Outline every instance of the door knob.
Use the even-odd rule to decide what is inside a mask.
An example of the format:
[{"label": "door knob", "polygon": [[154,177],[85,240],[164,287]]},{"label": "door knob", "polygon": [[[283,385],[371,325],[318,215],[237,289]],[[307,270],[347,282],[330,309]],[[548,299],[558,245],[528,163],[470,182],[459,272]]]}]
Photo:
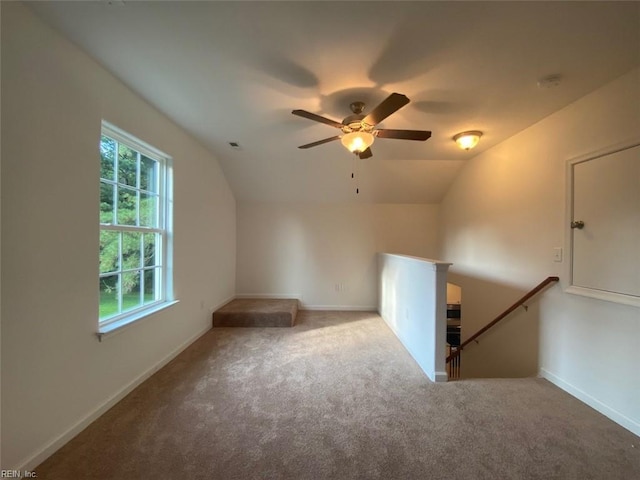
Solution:
[{"label": "door knob", "polygon": [[572,221],[570,225],[572,229],[583,229],[585,225],[584,222],[584,221],[579,220],[577,221]]}]

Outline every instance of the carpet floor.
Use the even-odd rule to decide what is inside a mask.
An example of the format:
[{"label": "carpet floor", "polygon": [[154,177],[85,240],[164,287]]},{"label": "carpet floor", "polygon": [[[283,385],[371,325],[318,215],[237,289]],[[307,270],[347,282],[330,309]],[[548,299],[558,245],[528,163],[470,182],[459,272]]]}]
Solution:
[{"label": "carpet floor", "polygon": [[640,479],[640,439],[542,378],[467,380],[438,384],[431,383],[377,314],[357,312],[299,312],[295,327],[284,329],[262,328],[217,328],[211,330],[38,467],[36,472],[40,480],[73,479],[401,479]]}]

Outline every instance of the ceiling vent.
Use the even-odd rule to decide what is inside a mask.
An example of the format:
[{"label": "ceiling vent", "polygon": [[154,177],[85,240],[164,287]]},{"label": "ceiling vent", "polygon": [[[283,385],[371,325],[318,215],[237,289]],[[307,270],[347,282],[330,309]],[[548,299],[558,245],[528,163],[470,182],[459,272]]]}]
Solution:
[{"label": "ceiling vent", "polygon": [[562,78],[560,74],[553,74],[540,78],[537,83],[538,87],[542,89],[547,89],[554,88],[559,86],[561,82],[561,78]]}]

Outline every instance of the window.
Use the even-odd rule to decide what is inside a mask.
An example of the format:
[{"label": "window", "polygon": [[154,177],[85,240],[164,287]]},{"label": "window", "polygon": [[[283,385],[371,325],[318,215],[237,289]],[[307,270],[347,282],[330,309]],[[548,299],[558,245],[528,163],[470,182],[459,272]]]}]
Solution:
[{"label": "window", "polygon": [[100,154],[100,179],[99,318],[100,332],[108,331],[129,323],[171,302],[170,255],[170,158],[153,148],[108,124],[103,123],[99,146]]}]

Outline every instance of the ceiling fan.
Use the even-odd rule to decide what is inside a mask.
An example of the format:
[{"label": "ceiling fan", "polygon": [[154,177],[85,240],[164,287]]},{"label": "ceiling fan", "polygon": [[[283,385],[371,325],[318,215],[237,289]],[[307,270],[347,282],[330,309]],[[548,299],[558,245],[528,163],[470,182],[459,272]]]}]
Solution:
[{"label": "ceiling fan", "polygon": [[297,148],[306,149],[340,139],[343,145],[350,151],[363,160],[372,156],[371,146],[376,137],[394,139],[425,141],[432,136],[430,131],[414,130],[379,129],[374,127],[379,123],[410,102],[409,98],[399,93],[392,93],[368,114],[363,114],[365,104],[359,100],[350,104],[352,114],[343,119],[341,123],[304,110],[293,110],[292,114],[325,124],[341,130],[342,134],[300,146]]}]

